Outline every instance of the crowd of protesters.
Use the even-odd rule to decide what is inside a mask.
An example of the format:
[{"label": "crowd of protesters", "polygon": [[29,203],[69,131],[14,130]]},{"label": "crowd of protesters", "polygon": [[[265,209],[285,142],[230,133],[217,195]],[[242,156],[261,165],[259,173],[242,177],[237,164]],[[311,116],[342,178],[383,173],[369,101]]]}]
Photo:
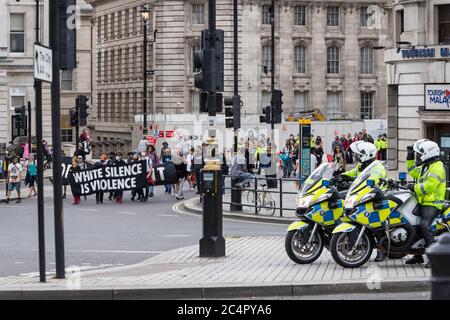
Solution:
[{"label": "crowd of protesters", "polygon": [[[155,184],[153,172],[156,166],[172,162],[176,170],[176,183],[164,185],[165,193],[179,200],[184,199],[184,192],[186,183],[189,190],[199,194],[201,190],[201,170],[205,163],[205,153],[207,144],[203,143],[195,148],[187,138],[182,139],[174,148],[169,147],[168,142],[162,142],[162,148],[158,151],[144,136],[138,143],[136,150],[127,154],[125,159],[123,153],[112,151],[108,155],[102,154],[94,166],[117,165],[139,161],[147,161],[147,187],[131,191],[130,201],[146,202],[154,196]],[[238,143],[238,153],[242,159],[229,170],[228,163],[231,163],[225,147],[219,156],[222,164],[222,175],[230,174],[237,182],[237,187],[243,187],[253,180],[255,174],[261,174],[261,170],[270,167],[271,162],[271,152],[276,152],[278,156],[278,166],[282,171],[282,178],[300,179],[300,137],[291,134],[283,145],[272,151],[271,139],[263,134],[256,138],[251,131],[248,137],[240,139]],[[346,171],[346,166],[355,162],[350,145],[356,141],[362,140],[374,143],[378,149],[377,159],[386,160],[387,142],[386,134],[380,134],[376,140],[364,129],[352,136],[351,134],[336,136],[331,143],[332,154],[325,154],[322,137],[310,136],[310,148],[311,172],[324,161],[338,163],[336,175]],[[6,179],[6,198],[4,202],[8,203],[12,192],[17,191],[17,202],[21,202],[20,185],[22,181],[29,186],[28,198],[33,197],[38,193],[35,186],[37,173],[36,161],[33,154],[29,155],[22,167],[20,163],[20,156],[16,149],[10,143],[3,165],[3,172]],[[74,172],[87,168],[86,156],[91,153],[89,131],[85,128],[79,138],[79,142],[73,157],[70,171]],[[44,169],[51,168],[52,158],[52,151],[45,139],[42,143],[44,154]],[[118,203],[123,203],[124,199],[123,191],[108,192],[107,198]],[[95,196],[97,205],[104,202],[104,192],[97,192]],[[79,204],[81,200],[79,196],[73,194],[73,205]],[[63,198],[67,197],[67,185],[63,185]]]}]

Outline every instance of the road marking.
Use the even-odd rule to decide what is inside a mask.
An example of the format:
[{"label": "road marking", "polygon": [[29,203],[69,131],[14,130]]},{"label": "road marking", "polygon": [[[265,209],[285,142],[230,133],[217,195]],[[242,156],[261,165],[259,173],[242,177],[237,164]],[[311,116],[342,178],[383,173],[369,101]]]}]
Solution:
[{"label": "road marking", "polygon": [[119,214],[133,215],[137,215],[137,213],[131,212],[115,212]]},{"label": "road marking", "polygon": [[114,250],[65,250],[68,252],[72,252],[77,253],[75,252],[84,253],[114,253],[133,254],[158,254],[164,252],[162,251],[142,251]]},{"label": "road marking", "polygon": [[149,235],[146,237],[175,237],[173,238],[178,237],[192,237],[195,235],[188,235],[178,234],[180,235],[175,234],[173,235]]},{"label": "road marking", "polygon": [[176,215],[164,214],[160,214],[157,216],[162,217],[173,217],[178,218],[178,216]]},{"label": "road marking", "polygon": [[82,211],[97,212],[100,210],[96,209],[80,209],[78,210]]}]

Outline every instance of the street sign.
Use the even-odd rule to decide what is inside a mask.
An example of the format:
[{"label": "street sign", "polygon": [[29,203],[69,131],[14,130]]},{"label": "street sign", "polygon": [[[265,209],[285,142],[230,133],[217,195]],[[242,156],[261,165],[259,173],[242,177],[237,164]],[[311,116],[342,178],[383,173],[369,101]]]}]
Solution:
[{"label": "street sign", "polygon": [[35,79],[51,83],[52,81],[52,73],[53,75],[52,66],[52,50],[49,48],[40,45],[34,44],[34,55],[33,53],[34,61],[34,77]]}]

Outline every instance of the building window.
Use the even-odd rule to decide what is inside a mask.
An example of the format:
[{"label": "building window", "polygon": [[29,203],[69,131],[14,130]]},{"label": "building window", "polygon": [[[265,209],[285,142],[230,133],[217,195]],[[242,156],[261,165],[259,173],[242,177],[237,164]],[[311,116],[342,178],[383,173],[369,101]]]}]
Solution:
[{"label": "building window", "polygon": [[112,13],[111,16],[111,29],[110,38],[115,38],[116,23],[115,22],[115,13]]},{"label": "building window", "polygon": [[327,99],[327,106],[326,113],[328,120],[336,119],[339,118],[340,110],[340,93],[328,92]]},{"label": "building window", "polygon": [[272,97],[271,92],[267,91],[263,91],[262,93],[261,108],[266,108],[264,107],[269,106],[271,105],[271,101]]},{"label": "building window", "polygon": [[271,72],[272,68],[271,64],[272,60],[272,53],[271,46],[266,45],[262,47],[262,63],[263,67],[268,71],[266,72]]},{"label": "building window", "polygon": [[61,73],[61,90],[73,91],[73,70],[62,70]]},{"label": "building window", "polygon": [[304,6],[295,6],[294,17],[294,24],[296,25],[305,26],[306,24],[306,7]]},{"label": "building window", "polygon": [[373,119],[373,95],[372,93],[362,92],[361,95],[361,110],[360,108],[361,115],[361,119]]},{"label": "building window", "polygon": [[199,68],[195,68],[194,61],[194,53],[198,51],[201,51],[201,46],[199,45],[194,45],[192,48],[192,67],[193,73],[197,73],[201,71],[201,69]]},{"label": "building window", "polygon": [[17,53],[24,53],[25,49],[24,20],[24,14],[11,14],[10,17],[10,52]]},{"label": "building window", "polygon": [[72,128],[70,124],[70,115],[61,115],[61,141],[64,142],[73,142],[73,132]]},{"label": "building window", "polygon": [[448,44],[450,43],[450,5],[440,5],[439,8],[439,43],[443,43]]},{"label": "building window", "polygon": [[302,112],[307,110],[307,93],[305,92],[300,92],[296,91],[295,93],[294,91],[294,112]]},{"label": "building window", "polygon": [[370,27],[372,26],[371,17],[373,13],[374,12],[369,11],[369,8],[367,7],[361,7],[360,10],[360,26],[363,27]]},{"label": "building window", "polygon": [[191,91],[191,113],[199,113],[200,111],[200,93],[197,91]]},{"label": "building window", "polygon": [[270,25],[271,23],[271,10],[270,5],[263,5],[262,8],[262,24],[265,25]]},{"label": "building window", "polygon": [[372,48],[368,47],[364,47],[360,49],[360,58],[361,74],[373,74],[374,63],[373,50]]},{"label": "building window", "polygon": [[339,7],[335,6],[329,6],[331,7],[327,7],[327,26],[332,27],[338,27],[339,25]]},{"label": "building window", "polygon": [[340,49],[337,47],[328,47],[327,50],[327,73],[330,74],[339,74],[340,70]]},{"label": "building window", "polygon": [[11,93],[11,105],[10,109],[13,110],[15,109],[13,108],[24,106],[25,104],[25,94],[21,95],[17,94],[18,95],[12,95]]},{"label": "building window", "polygon": [[295,49],[295,59],[296,73],[306,73],[306,48],[302,46],[296,46]]},{"label": "building window", "polygon": [[98,93],[97,98],[97,118],[100,122],[102,119],[102,105],[103,101],[102,100],[102,94],[100,93]]},{"label": "building window", "polygon": [[195,25],[200,25],[205,24],[205,4],[195,3],[193,4],[192,5],[192,24]]}]

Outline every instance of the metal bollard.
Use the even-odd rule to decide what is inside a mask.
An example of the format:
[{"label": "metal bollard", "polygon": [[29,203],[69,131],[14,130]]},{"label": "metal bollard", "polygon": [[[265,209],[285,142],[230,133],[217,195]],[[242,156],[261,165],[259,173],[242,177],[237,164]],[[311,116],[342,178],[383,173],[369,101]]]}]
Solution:
[{"label": "metal bollard", "polygon": [[431,245],[427,251],[427,255],[430,261],[431,265],[431,300],[450,300],[450,234],[444,234],[439,238],[438,242]]}]

